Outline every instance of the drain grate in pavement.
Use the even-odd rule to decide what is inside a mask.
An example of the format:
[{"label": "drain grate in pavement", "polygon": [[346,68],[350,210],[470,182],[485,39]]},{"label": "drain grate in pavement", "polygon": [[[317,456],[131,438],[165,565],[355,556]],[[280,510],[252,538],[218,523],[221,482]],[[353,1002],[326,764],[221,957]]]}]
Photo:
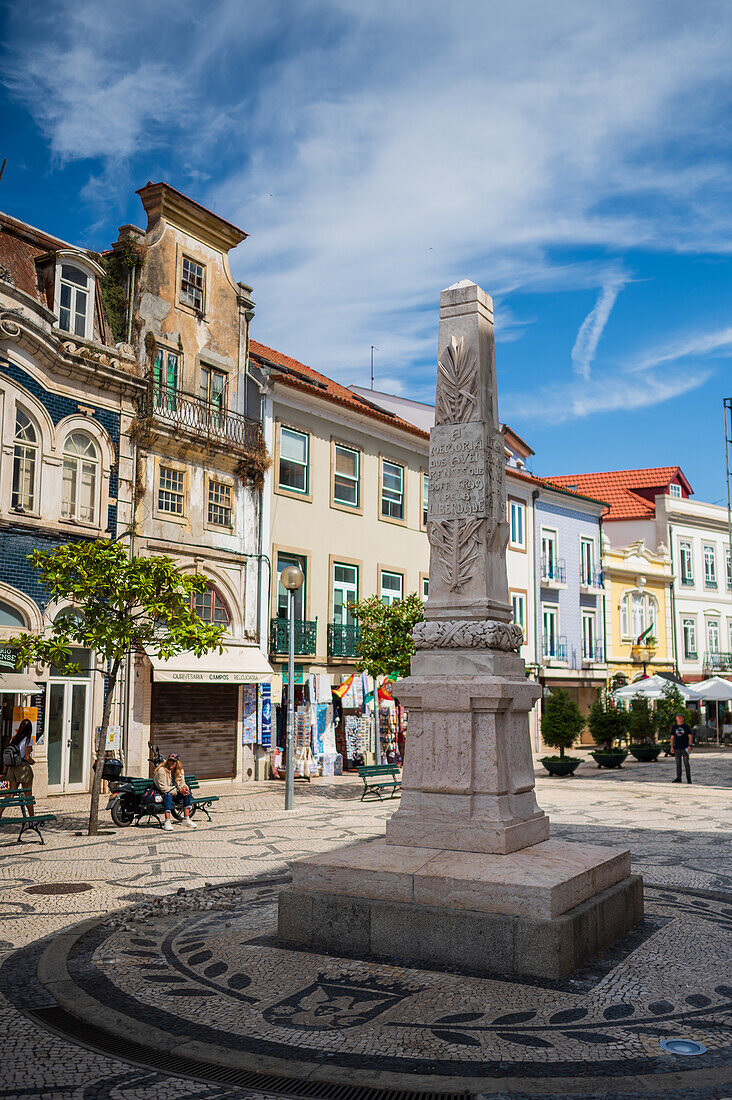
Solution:
[{"label": "drain grate in pavement", "polygon": [[61,1035],[66,1039],[116,1058],[170,1075],[183,1076],[251,1089],[291,1100],[472,1100],[471,1094],[463,1092],[425,1092],[406,1089],[383,1089],[313,1080],[302,1080],[220,1065],[176,1054],[172,1062],[169,1052],[146,1047],[122,1036],[116,1036],[74,1016],[58,1005],[29,1011],[28,1015],[44,1027]]},{"label": "drain grate in pavement", "polygon": [[93,888],[91,884],[81,883],[61,882],[63,883],[54,883],[37,885],[25,888],[25,892],[30,894],[39,895],[56,895],[73,894],[87,891]]}]

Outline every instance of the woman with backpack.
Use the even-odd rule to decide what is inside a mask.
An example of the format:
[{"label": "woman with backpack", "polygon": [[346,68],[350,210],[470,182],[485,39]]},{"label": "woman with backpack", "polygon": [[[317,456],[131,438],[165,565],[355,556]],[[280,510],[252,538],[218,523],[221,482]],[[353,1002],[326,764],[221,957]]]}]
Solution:
[{"label": "woman with backpack", "polygon": [[[20,723],[17,731],[3,752],[3,764],[5,777],[9,782],[11,792],[20,789],[31,793],[33,784],[33,766],[35,762],[32,756],[32,723],[27,719],[23,719]],[[27,808],[30,816],[34,816],[34,806],[30,804]]]},{"label": "woman with backpack", "polygon": [[190,828],[197,828],[195,822],[190,818],[191,792],[185,782],[184,770],[177,753],[170,753],[166,759],[155,770],[153,780],[155,787],[162,793],[165,816],[163,829],[170,832],[173,828],[171,818],[173,801],[182,802],[184,813],[184,824]]}]

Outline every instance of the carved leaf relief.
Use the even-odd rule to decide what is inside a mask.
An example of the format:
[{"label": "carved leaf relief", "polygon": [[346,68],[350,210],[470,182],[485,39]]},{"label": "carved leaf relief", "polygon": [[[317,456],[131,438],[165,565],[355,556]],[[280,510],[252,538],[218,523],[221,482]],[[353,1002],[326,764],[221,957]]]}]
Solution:
[{"label": "carved leaf relief", "polygon": [[457,340],[453,337],[438,362],[438,379],[436,409],[436,423],[457,423],[477,419],[477,361],[467,347],[464,336]]},{"label": "carved leaf relief", "polygon": [[475,563],[478,553],[482,518],[469,521],[457,520],[436,521],[430,524],[429,540],[440,564],[447,582],[453,591],[462,588],[473,576]]}]

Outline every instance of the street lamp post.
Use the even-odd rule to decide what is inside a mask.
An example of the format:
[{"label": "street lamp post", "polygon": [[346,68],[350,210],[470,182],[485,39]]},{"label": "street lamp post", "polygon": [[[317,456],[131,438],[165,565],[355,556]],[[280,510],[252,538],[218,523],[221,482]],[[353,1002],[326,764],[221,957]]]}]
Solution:
[{"label": "street lamp post", "polygon": [[281,573],[281,583],[288,592],[288,702],[286,748],[285,795],[285,810],[292,810],[294,805],[294,666],[295,632],[294,609],[296,591],[300,589],[304,581],[304,573],[296,566],[288,566]]}]

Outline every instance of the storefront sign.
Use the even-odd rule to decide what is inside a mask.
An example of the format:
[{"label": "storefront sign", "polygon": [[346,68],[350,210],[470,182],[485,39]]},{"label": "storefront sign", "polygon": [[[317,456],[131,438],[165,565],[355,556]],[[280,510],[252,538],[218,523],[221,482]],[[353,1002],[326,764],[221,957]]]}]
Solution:
[{"label": "storefront sign", "polygon": [[257,724],[257,687],[254,685],[245,685],[242,690],[242,744],[252,744],[256,742]]},{"label": "storefront sign", "polygon": [[259,687],[260,704],[261,708],[260,731],[261,731],[260,742],[263,747],[271,747],[272,741],[272,713],[271,684],[262,683]]},{"label": "storefront sign", "polygon": [[0,646],[0,672],[5,671],[16,671],[16,652],[12,647],[6,646]]},{"label": "storefront sign", "polygon": [[262,672],[244,672],[184,670],[171,670],[162,668],[155,670],[154,678],[156,682],[175,682],[198,683],[227,684],[256,684],[262,677]]},{"label": "storefront sign", "polygon": [[43,744],[45,732],[46,690],[44,685],[42,690],[37,694],[30,696],[30,705],[36,709],[37,713],[37,731],[35,741],[36,745]]},{"label": "storefront sign", "polygon": [[32,732],[33,742],[36,743],[37,727],[38,712],[36,707],[13,707],[12,730],[13,736],[17,733],[20,723],[25,720],[30,720],[32,727]]},{"label": "storefront sign", "polygon": [[260,734],[260,742],[263,747],[271,748],[272,742],[272,689],[270,684],[260,684],[259,688],[261,705]]}]

